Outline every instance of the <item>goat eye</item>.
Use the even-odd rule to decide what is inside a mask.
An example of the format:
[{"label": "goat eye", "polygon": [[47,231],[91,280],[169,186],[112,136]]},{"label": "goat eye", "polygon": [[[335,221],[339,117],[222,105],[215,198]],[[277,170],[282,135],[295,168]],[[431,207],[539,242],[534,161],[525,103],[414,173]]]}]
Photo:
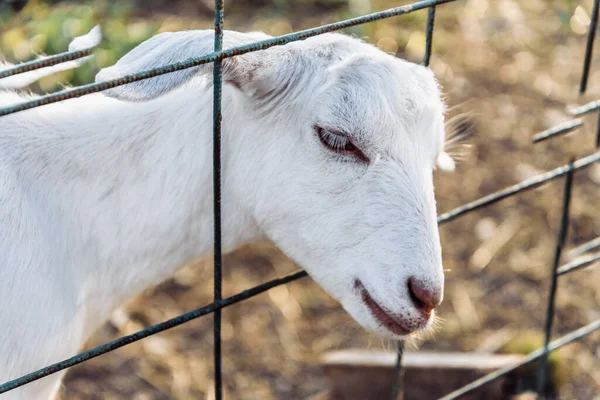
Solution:
[{"label": "goat eye", "polygon": [[369,160],[360,149],[359,149],[343,134],[317,126],[315,126],[316,133],[321,143],[330,150],[339,154],[350,155],[355,157],[363,162],[368,162]]}]

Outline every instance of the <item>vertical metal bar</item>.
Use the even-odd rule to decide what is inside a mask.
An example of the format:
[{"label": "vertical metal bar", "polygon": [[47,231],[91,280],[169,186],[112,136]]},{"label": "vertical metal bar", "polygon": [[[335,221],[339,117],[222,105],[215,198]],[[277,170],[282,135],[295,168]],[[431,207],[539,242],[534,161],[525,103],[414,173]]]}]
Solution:
[{"label": "vertical metal bar", "polygon": [[545,340],[543,349],[544,353],[540,359],[540,365],[538,370],[537,385],[538,395],[541,399],[546,385],[547,377],[548,352],[552,328],[555,309],[555,300],[557,289],[558,271],[561,255],[567,236],[569,220],[569,209],[572,190],[572,185],[574,172],[571,168],[566,176],[565,181],[561,222],[559,233],[557,240],[555,251],[550,290],[547,309],[545,327]]},{"label": "vertical metal bar", "polygon": [[403,397],[403,386],[401,382],[402,379],[401,374],[402,364],[402,360],[404,349],[404,341],[397,341],[397,355],[395,367],[395,375],[394,373],[395,380],[393,390],[392,400],[399,400],[399,396],[402,394]]},{"label": "vertical metal bar", "polygon": [[584,66],[580,84],[580,95],[586,92],[588,79],[591,62],[596,31],[598,21],[598,17],[600,5],[600,0],[594,0],[594,2],[588,34],[585,55]]},{"label": "vertical metal bar", "polygon": [[437,7],[433,6],[429,8],[426,29],[426,40],[425,53],[423,63],[424,66],[429,66],[431,56],[432,46],[433,34],[435,19],[435,13]]},{"label": "vertical metal bar", "polygon": [[[214,96],[213,111],[213,177],[214,199],[214,301],[219,302],[222,298],[222,257],[221,234],[221,124],[222,118],[221,109],[222,87],[222,61],[214,61],[213,82],[213,92]],[[217,309],[214,314],[214,354],[215,400],[222,400],[223,396],[222,391],[221,328],[221,310]],[[215,52],[221,51],[223,43],[223,32],[224,0],[215,0],[214,39],[214,48]]]},{"label": "vertical metal bar", "polygon": [[[423,62],[423,65],[428,66],[430,61],[435,17],[435,6],[433,6],[428,9],[428,16],[426,30],[426,41],[425,54]],[[395,369],[395,378],[396,380],[394,384],[393,395],[393,400],[397,400],[401,394],[401,380],[402,358],[404,350],[404,341],[398,341],[397,346],[397,355]]]},{"label": "vertical metal bar", "polygon": [[[435,16],[435,6],[433,6],[428,9],[428,16],[426,30],[426,40],[425,53],[423,63],[424,66],[429,66],[431,56],[432,44]],[[396,370],[395,375],[396,381],[394,386],[393,397],[394,400],[397,400],[400,393],[400,383],[401,364],[403,353],[403,349],[404,343],[401,341],[399,341],[397,347],[397,351]]]},{"label": "vertical metal bar", "polygon": [[[402,360],[404,349],[404,341],[397,341],[397,355],[395,367],[395,373],[394,375],[395,379],[392,398],[394,400],[399,400],[399,396],[403,396],[403,385],[401,373],[402,371]],[[435,6],[433,6],[428,9],[428,15],[426,29],[426,40],[425,53],[423,63],[424,66],[429,66],[431,55],[433,34],[435,17]]]},{"label": "vertical metal bar", "polygon": [[[401,381],[402,379],[401,375],[402,369],[402,360],[404,349],[404,341],[398,341],[397,346],[397,355],[395,367],[395,375],[394,373],[395,380],[392,400],[398,400],[401,394],[403,398],[403,389]],[[433,6],[428,9],[428,16],[426,30],[426,42],[425,53],[423,63],[424,66],[429,66],[431,55],[433,34],[435,17],[435,6]]]},{"label": "vertical metal bar", "polygon": [[596,139],[596,147],[597,149],[600,148],[600,113],[598,113],[597,119],[597,123],[596,130],[597,128]]}]

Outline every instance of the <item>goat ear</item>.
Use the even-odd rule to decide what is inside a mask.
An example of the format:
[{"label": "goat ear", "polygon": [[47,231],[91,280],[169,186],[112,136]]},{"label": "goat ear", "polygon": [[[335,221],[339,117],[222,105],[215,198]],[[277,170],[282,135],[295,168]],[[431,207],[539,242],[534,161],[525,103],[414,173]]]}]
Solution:
[{"label": "goat ear", "polygon": [[[58,72],[76,68],[80,66],[95,55],[90,55],[79,59],[65,62],[16,75],[0,79],[0,89],[21,89],[42,78]],[[95,26],[90,32],[82,36],[76,37],[73,39],[68,48],[69,51],[74,51],[95,48],[101,42],[102,36],[100,26]],[[0,70],[12,67],[14,65],[0,62]]]},{"label": "goat ear", "polygon": [[[199,57],[212,53],[214,44],[214,30],[195,30],[163,33],[157,35],[140,44],[120,59],[115,65],[101,70],[94,79],[98,83],[174,63],[181,62],[193,57]],[[105,91],[104,95],[128,101],[144,101],[152,99],[176,89],[199,74],[212,72],[213,62],[195,67],[186,69],[131,83]],[[223,60],[223,76],[224,82],[233,84],[240,88],[247,86],[254,76],[253,72],[265,62],[265,54],[250,53],[243,55]],[[231,31],[224,31],[224,49],[267,39],[270,37],[260,32],[242,33]]]},{"label": "goat ear", "polygon": [[102,33],[100,25],[96,25],[86,34],[82,36],[75,37],[69,45],[68,50],[71,51],[84,50],[82,49],[94,48],[99,45],[102,39]]}]

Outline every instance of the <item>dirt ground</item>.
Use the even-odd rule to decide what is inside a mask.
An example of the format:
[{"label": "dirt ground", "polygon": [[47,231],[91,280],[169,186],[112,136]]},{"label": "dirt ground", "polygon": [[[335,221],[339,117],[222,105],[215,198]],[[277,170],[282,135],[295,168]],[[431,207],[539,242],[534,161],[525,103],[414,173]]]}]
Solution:
[{"label": "dirt ground", "polygon": [[[565,107],[600,97],[600,53],[594,57],[588,93],[581,98],[577,95],[592,0],[583,1],[580,7],[568,1],[518,0],[460,0],[438,8],[431,66],[444,88],[451,116],[457,116],[457,129],[471,131],[471,136],[454,150],[461,156],[456,174],[436,173],[436,191],[440,213],[548,169],[564,164],[571,157],[594,153],[595,116],[586,117],[584,127],[573,134],[533,146],[532,135],[569,118]],[[496,352],[522,333],[543,328],[553,250],[559,222],[562,181],[557,181],[455,220],[441,227],[447,281],[445,300],[439,311],[442,322],[434,338],[421,344],[422,349]],[[223,315],[223,358],[225,390],[227,399],[304,399],[325,389],[327,384],[317,362],[327,350],[355,347],[391,347],[365,332],[308,277],[224,310]],[[62,391],[62,399],[212,399],[212,317],[204,317],[70,369]],[[150,289],[123,308],[87,344],[91,347],[207,304],[213,299],[211,261],[185,268],[166,283]],[[260,29],[276,35],[399,4],[390,0],[354,0],[333,10],[313,2],[310,8],[246,9],[238,2],[226,19],[227,29]],[[558,291],[555,338],[600,317],[600,269],[593,267],[561,278]],[[230,295],[298,268],[270,245],[259,244],[239,251],[226,258],[224,273],[224,296]],[[596,333],[560,352],[566,382],[561,387],[561,399],[592,399],[600,390],[600,333]],[[348,30],[389,51],[418,62],[423,55],[425,11]],[[600,199],[600,165],[577,173],[568,243],[570,248],[600,235],[600,220],[596,205]],[[209,27],[210,18],[204,9],[179,11],[174,5],[153,11],[151,18],[162,19],[164,31],[176,26]]]}]

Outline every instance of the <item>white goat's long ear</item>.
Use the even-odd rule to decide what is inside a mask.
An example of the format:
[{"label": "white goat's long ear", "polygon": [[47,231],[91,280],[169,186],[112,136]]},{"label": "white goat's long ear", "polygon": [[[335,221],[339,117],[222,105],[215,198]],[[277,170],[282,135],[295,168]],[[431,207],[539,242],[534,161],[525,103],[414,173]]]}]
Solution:
[{"label": "white goat's long ear", "polygon": [[[74,38],[69,45],[68,50],[72,52],[80,50],[94,48],[99,45],[102,39],[102,32],[100,26],[96,24],[87,34]],[[92,56],[89,56],[82,59],[86,59]]]},{"label": "white goat's long ear", "polygon": [[[80,66],[89,59],[93,57],[93,54],[79,59],[65,62],[16,75],[5,78],[0,80],[0,89],[18,89],[23,88],[44,77],[58,72],[76,68]],[[74,38],[70,44],[68,50],[73,51],[95,48],[101,41],[102,37],[100,26],[96,26],[85,35]],[[13,65],[0,62],[0,70],[13,67]],[[43,57],[39,59],[45,59]]]},{"label": "white goat's long ear", "polygon": [[[214,31],[210,30],[185,31],[161,33],[145,41],[133,49],[120,59],[115,65],[101,70],[96,76],[95,81],[102,82],[174,63],[181,62],[193,57],[199,57],[212,53],[214,46]],[[105,91],[104,95],[128,101],[143,101],[152,99],[176,89],[198,74],[212,72],[213,64],[209,63],[194,67],[131,83]],[[223,76],[224,82],[233,84],[240,88],[246,87],[254,77],[254,72],[265,63],[266,52],[252,53],[223,60]],[[270,37],[260,32],[242,33],[231,31],[224,31],[224,49],[267,39]]]}]

